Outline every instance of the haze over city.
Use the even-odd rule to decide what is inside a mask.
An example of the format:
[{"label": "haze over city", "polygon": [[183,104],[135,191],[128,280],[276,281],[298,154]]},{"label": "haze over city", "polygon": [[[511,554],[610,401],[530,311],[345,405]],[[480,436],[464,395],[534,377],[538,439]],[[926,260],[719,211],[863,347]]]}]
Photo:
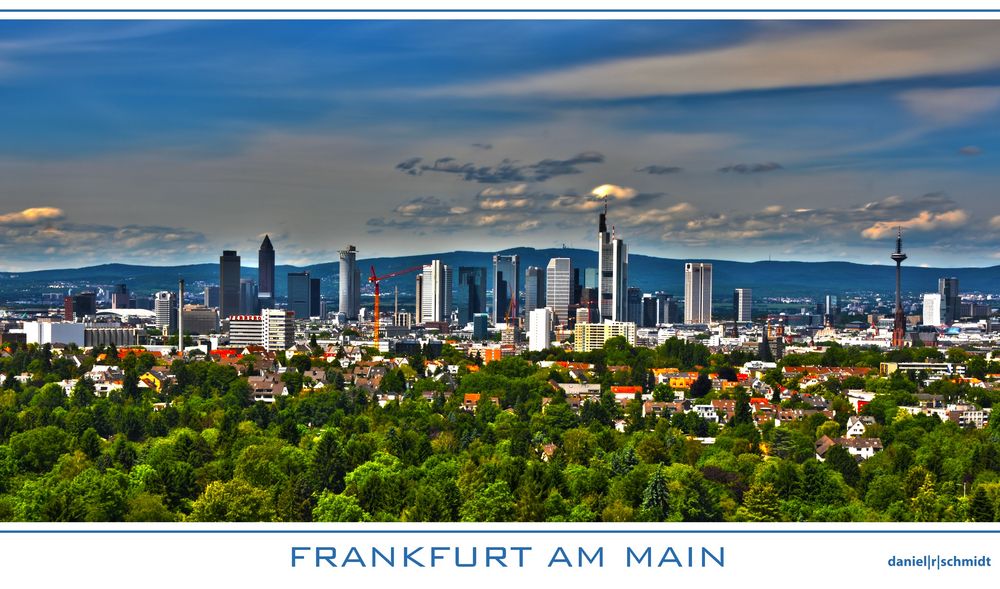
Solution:
[{"label": "haze over city", "polygon": [[178,264],[214,261],[222,249],[255,251],[266,232],[282,244],[280,263],[307,264],[335,260],[342,244],[355,243],[364,257],[458,250],[494,251],[515,246],[596,248],[592,226],[603,199],[609,200],[615,230],[635,253],[674,258],[832,260],[886,264],[897,225],[905,229],[912,266],[987,266],[997,264],[1000,220],[995,204],[1000,89],[1000,24],[993,22],[711,22],[646,21],[404,22],[152,22],[7,22],[0,25],[0,85],[5,95],[0,142],[0,242],[7,271],[107,263]]}]

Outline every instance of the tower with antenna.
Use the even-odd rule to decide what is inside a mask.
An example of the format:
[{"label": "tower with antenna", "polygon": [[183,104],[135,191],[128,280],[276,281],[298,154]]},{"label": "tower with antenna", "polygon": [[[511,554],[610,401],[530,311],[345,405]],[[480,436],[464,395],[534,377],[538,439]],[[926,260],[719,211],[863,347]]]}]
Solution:
[{"label": "tower with antenna", "polygon": [[901,302],[901,263],[908,258],[902,251],[901,227],[897,227],[897,232],[896,249],[890,256],[892,260],[896,263],[895,305],[892,338],[891,344],[893,348],[900,348],[904,346],[905,341],[906,321]]}]

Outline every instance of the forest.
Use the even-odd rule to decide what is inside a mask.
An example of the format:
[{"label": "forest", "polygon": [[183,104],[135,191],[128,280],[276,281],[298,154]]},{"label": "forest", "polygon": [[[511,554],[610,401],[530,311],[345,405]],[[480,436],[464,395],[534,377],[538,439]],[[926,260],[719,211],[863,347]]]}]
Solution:
[{"label": "forest", "polygon": [[[0,360],[0,520],[59,522],[281,521],[358,522],[599,522],[998,521],[1000,493],[1000,419],[980,430],[897,409],[924,392],[992,407],[996,391],[943,380],[923,387],[920,374],[830,380],[808,391],[829,401],[834,417],[818,412],[792,422],[755,424],[747,390],[738,386],[724,393],[696,382],[686,394],[697,402],[727,397],[736,400],[735,416],[715,425],[692,412],[644,416],[639,399],[618,403],[609,388],[614,385],[642,385],[659,400],[672,400],[676,391],[651,382],[650,369],[667,367],[733,376],[750,357],[742,353],[713,354],[703,345],[674,340],[649,350],[612,339],[603,350],[586,354],[544,351],[482,364],[447,345],[441,358],[461,365],[452,391],[422,374],[426,358],[412,357],[407,365],[387,371],[377,392],[353,385],[340,374],[323,387],[306,387],[304,373],[323,360],[300,356],[287,360],[282,379],[291,392],[272,403],[253,402],[248,378],[236,367],[204,359],[175,360],[164,366],[173,377],[160,391],[140,385],[140,376],[162,361],[149,354],[118,355],[102,349],[54,351],[47,346],[10,346]],[[964,363],[970,373],[1000,372],[980,356],[962,351],[910,350],[887,352],[831,346],[824,354],[788,355],[763,380],[798,391],[798,381],[782,377],[782,365],[875,366],[887,359],[944,359]],[[877,395],[861,412],[874,418],[865,435],[880,438],[884,449],[860,463],[837,445],[819,462],[814,449],[817,438],[842,435],[853,410],[841,391],[859,386]],[[536,365],[544,359],[592,362],[602,395],[574,410],[556,384],[573,380],[566,369]],[[98,359],[120,365],[122,388],[100,397],[86,375]],[[462,404],[466,392],[482,395],[472,410]],[[795,396],[780,403],[792,409],[802,403]],[[60,382],[79,379],[68,393]],[[380,393],[399,393],[380,404]]]}]

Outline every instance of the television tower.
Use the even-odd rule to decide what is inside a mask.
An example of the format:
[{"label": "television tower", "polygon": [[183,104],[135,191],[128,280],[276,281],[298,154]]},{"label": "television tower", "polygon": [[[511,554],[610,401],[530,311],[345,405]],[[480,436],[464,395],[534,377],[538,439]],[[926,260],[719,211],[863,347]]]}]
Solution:
[{"label": "television tower", "polygon": [[906,322],[901,301],[901,263],[907,259],[907,255],[902,252],[901,226],[897,230],[896,250],[890,256],[892,260],[896,262],[896,286],[894,319],[892,337],[891,343],[893,348],[903,348],[905,340]]}]

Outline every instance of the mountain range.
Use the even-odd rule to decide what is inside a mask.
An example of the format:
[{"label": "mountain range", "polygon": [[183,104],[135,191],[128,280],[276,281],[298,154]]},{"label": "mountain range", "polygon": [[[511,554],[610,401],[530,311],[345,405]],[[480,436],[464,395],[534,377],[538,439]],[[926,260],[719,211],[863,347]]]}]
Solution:
[{"label": "mountain range", "polygon": [[[684,265],[687,261],[711,262],[713,266],[715,299],[726,299],[736,287],[752,288],[754,297],[797,297],[869,292],[890,293],[894,288],[894,268],[890,265],[871,265],[843,262],[811,262],[777,261],[740,262],[708,259],[682,260],[632,254],[629,258],[629,284],[646,292],[661,291],[683,295]],[[0,272],[0,297],[7,301],[24,300],[44,292],[59,292],[69,286],[76,289],[125,283],[131,291],[140,295],[176,288],[178,278],[183,277],[192,293],[206,285],[218,283],[218,264],[207,263],[175,266],[156,266],[108,264],[79,268],[54,269],[26,272]],[[1000,293],[1000,266],[973,268],[930,268],[903,265],[903,291],[909,293],[936,292],[938,278],[957,277],[962,292]],[[454,251],[441,253],[357,260],[364,282],[373,265],[380,276],[421,265],[437,258],[455,268],[462,266],[486,267],[489,277],[493,252]],[[545,267],[552,257],[569,257],[575,269],[597,267],[596,251],[571,248],[513,248],[498,253],[519,255],[522,275],[527,266]],[[288,272],[306,271],[320,279],[324,299],[337,300],[339,261],[304,266],[276,265],[276,290],[279,298],[285,295]],[[413,275],[405,275],[383,281],[383,293],[391,295],[394,286],[398,287],[402,300],[412,300],[414,289]],[[256,279],[256,267],[243,267],[243,278]],[[493,288],[490,276],[487,288]]]}]

